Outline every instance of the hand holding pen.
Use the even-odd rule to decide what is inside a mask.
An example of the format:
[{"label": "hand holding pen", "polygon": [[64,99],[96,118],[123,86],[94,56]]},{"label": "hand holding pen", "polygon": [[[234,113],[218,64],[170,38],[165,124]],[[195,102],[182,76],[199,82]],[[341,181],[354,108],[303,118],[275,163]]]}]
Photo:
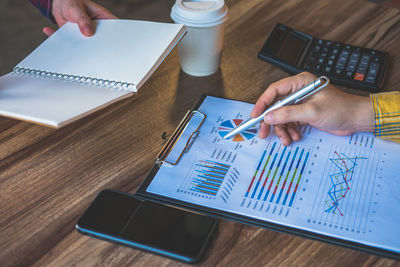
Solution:
[{"label": "hand holding pen", "polygon": [[[373,119],[373,113],[371,103],[369,97],[358,96],[345,93],[331,85],[327,85],[324,89],[299,103],[295,105],[288,105],[281,107],[269,112],[264,116],[260,126],[259,137],[264,138],[268,136],[270,132],[270,125],[274,125],[273,129],[284,145],[288,145],[293,141],[301,140],[301,135],[297,129],[299,124],[308,124],[318,129],[338,135],[348,135],[354,132],[361,131],[372,131],[374,126]],[[282,99],[304,87],[305,86],[318,78],[310,73],[305,72],[281,80],[270,85],[257,101],[251,114],[252,119],[260,116],[272,104],[276,103],[278,99]]]}]

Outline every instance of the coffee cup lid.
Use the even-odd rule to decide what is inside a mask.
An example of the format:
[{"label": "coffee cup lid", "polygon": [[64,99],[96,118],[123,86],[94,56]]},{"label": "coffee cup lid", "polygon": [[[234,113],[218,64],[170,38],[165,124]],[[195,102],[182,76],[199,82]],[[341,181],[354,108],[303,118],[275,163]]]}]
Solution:
[{"label": "coffee cup lid", "polygon": [[171,11],[171,17],[176,23],[180,23],[190,27],[211,27],[217,25],[226,21],[227,17],[228,9],[223,0],[177,0]]}]

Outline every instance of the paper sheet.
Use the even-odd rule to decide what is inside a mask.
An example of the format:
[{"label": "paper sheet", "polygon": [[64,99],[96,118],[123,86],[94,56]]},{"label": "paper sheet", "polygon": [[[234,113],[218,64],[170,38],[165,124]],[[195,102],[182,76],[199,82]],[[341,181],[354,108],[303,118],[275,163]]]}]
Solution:
[{"label": "paper sheet", "polygon": [[242,121],[248,118],[253,105],[241,102],[213,97],[207,97],[199,108],[207,117],[196,139],[175,167],[164,163],[147,189],[149,192],[204,206],[321,234],[389,250],[400,253],[400,156],[400,145],[375,138],[369,133],[359,133],[344,137],[335,136],[307,126],[301,129],[303,136],[302,140],[285,148],[273,134],[264,140],[257,138],[258,127],[251,128],[229,140],[221,139],[227,132]]}]

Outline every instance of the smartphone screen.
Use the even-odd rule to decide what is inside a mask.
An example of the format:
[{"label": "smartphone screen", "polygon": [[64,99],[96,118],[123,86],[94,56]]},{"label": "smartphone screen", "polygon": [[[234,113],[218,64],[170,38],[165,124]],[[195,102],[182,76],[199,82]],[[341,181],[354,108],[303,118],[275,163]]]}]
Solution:
[{"label": "smartphone screen", "polygon": [[100,238],[138,248],[187,262],[194,262],[199,260],[206,248],[207,244],[216,228],[217,220],[212,217],[152,202],[138,200],[134,196],[111,190],[103,190],[96,198],[77,223],[76,228],[82,233],[91,235]]}]

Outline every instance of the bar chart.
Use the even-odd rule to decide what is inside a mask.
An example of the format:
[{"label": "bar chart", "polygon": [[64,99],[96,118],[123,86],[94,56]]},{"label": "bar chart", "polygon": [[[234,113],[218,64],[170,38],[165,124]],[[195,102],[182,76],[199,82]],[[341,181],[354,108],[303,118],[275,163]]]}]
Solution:
[{"label": "bar chart", "polygon": [[299,186],[302,180],[310,155],[310,149],[303,146],[294,146],[288,147],[281,145],[279,141],[270,141],[267,145],[261,156],[256,169],[251,179],[248,187],[244,195],[245,198],[251,199],[264,202],[278,204],[282,206],[292,207],[299,189]]},{"label": "bar chart", "polygon": [[187,191],[200,193],[204,195],[215,197],[217,194],[230,168],[230,165],[215,161],[211,160],[198,160],[194,165],[192,170],[189,174],[185,182],[180,189],[183,191]]}]

